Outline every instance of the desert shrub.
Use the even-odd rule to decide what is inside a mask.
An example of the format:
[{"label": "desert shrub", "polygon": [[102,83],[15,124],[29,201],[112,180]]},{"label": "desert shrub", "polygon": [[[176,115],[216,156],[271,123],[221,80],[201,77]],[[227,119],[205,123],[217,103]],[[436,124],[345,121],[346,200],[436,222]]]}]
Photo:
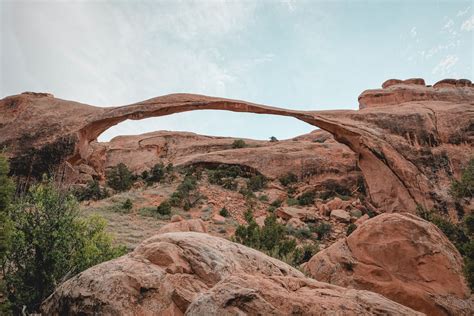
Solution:
[{"label": "desert shrub", "polygon": [[27,194],[11,205],[9,216],[13,225],[11,234],[9,238],[9,244],[15,246],[9,247],[4,258],[1,263],[5,281],[6,295],[14,314],[19,314],[24,305],[27,312],[37,311],[41,301],[51,294],[55,286],[85,269],[100,262],[114,258],[125,253],[125,247],[113,247],[112,238],[105,231],[106,222],[99,217],[84,219],[78,218],[78,207],[74,197],[56,189],[50,182],[32,186]]},{"label": "desert shrub", "polygon": [[460,181],[454,180],[451,185],[450,193],[453,197],[457,199],[466,198],[470,198],[474,197],[474,158],[471,158],[466,167],[462,172],[461,179]]},{"label": "desert shrub", "polygon": [[299,265],[308,261],[317,253],[319,252],[319,244],[317,243],[313,243],[309,244],[306,244],[302,246],[304,247],[298,248],[299,252],[298,258],[296,258],[296,265]]},{"label": "desert shrub", "polygon": [[287,201],[286,200],[288,206],[291,206],[298,205],[298,200],[293,198],[288,198]]},{"label": "desert shrub", "polygon": [[163,215],[170,215],[171,213],[171,205],[169,201],[165,200],[158,206],[156,210],[158,214]]},{"label": "desert shrub", "polygon": [[283,202],[281,200],[277,199],[273,201],[268,208],[268,211],[273,212],[273,211],[281,206]]},{"label": "desert shrub", "polygon": [[346,236],[349,236],[357,227],[358,226],[353,223],[352,223],[348,225],[346,233]]},{"label": "desert shrub", "polygon": [[281,184],[285,186],[285,187],[297,182],[298,181],[298,177],[293,173],[290,172],[284,176],[280,177],[279,180]]},{"label": "desert shrub", "polygon": [[[238,226],[234,236],[234,240],[245,245],[256,249],[262,251],[271,256],[284,261],[295,266],[301,264],[304,252],[308,250],[297,246],[296,240],[290,237],[285,227],[277,222],[277,217],[274,215],[270,215],[265,219],[264,226],[260,228],[254,219],[251,211],[250,210],[243,214],[248,224]],[[306,254],[306,258],[310,255]]]},{"label": "desert shrub", "polygon": [[108,197],[108,194],[104,187],[102,188],[97,180],[91,180],[93,181],[89,181],[85,187],[74,190],[74,194],[79,201],[90,200],[100,200]]},{"label": "desert shrub", "polygon": [[330,233],[332,228],[330,224],[326,222],[322,222],[316,225],[311,225],[310,227],[311,231],[315,232],[318,236],[317,238],[318,240],[322,240],[326,238]]},{"label": "desert shrub", "polygon": [[210,183],[213,184],[219,185],[227,189],[232,190],[237,190],[237,182],[234,180],[239,176],[245,176],[245,172],[238,166],[234,165],[230,165],[220,164],[216,169],[212,170],[208,170],[208,178]]},{"label": "desert shrub", "polygon": [[258,199],[263,202],[268,202],[269,200],[268,196],[266,195],[260,195]]},{"label": "desert shrub", "polygon": [[126,211],[126,212],[130,212],[132,210],[133,206],[132,200],[128,199],[123,203],[122,204],[122,209]]},{"label": "desert shrub", "polygon": [[247,185],[248,189],[254,192],[262,189],[265,187],[267,180],[265,176],[261,175],[254,175],[248,180]]},{"label": "desert shrub", "polygon": [[130,189],[133,183],[132,178],[132,174],[126,165],[121,163],[116,166],[112,167],[111,169],[106,172],[107,176],[107,185],[113,189],[117,191],[126,191]]},{"label": "desert shrub", "polygon": [[275,136],[271,136],[269,139],[270,142],[278,142],[278,140]]},{"label": "desert shrub", "polygon": [[228,210],[224,207],[220,210],[219,214],[224,217],[226,217],[230,216],[230,214]]},{"label": "desert shrub", "polygon": [[302,194],[297,198],[298,202],[298,204],[302,206],[314,204],[314,202],[316,195],[314,191],[307,191]]},{"label": "desert shrub", "polygon": [[309,239],[312,237],[312,233],[310,229],[308,228],[299,228],[297,229],[287,228],[288,233],[299,239]]},{"label": "desert shrub", "polygon": [[170,196],[169,203],[173,206],[178,207],[182,207],[186,210],[188,210],[202,197],[193,193],[197,186],[197,178],[193,175],[186,175],[183,180],[177,188],[177,190]]},{"label": "desert shrub", "polygon": [[236,149],[239,148],[243,148],[247,146],[247,145],[244,140],[240,139],[235,140],[232,144],[232,148]]}]

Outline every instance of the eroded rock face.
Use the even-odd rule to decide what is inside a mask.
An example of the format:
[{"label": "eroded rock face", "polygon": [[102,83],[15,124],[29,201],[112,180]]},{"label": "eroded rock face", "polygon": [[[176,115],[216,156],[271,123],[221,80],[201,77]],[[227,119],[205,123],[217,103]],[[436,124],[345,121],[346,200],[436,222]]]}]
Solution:
[{"label": "eroded rock face", "polygon": [[358,315],[364,312],[388,315],[417,315],[414,311],[376,294],[363,291],[349,290],[308,279],[299,271],[279,261],[247,247],[219,238],[196,232],[177,232],[157,235],[145,241],[131,253],[117,259],[100,264],[83,272],[64,283],[42,304],[42,312],[47,315],[184,315],[221,315],[227,313],[245,312],[250,314],[261,313],[287,314],[292,311],[304,314],[333,314],[335,309],[350,315]]},{"label": "eroded rock face", "polygon": [[13,170],[16,174],[30,176],[32,171],[37,176],[64,162],[72,169],[83,164],[97,168],[105,163],[99,160],[106,154],[97,155],[93,143],[100,134],[108,128],[127,119],[139,119],[201,109],[213,109],[291,116],[323,129],[332,134],[335,140],[348,146],[356,154],[358,166],[364,178],[368,196],[375,206],[385,212],[402,211],[414,211],[417,203],[428,209],[434,208],[454,212],[454,205],[447,192],[446,188],[453,176],[459,177],[461,169],[473,155],[474,131],[472,124],[473,120],[474,88],[467,80],[441,82],[434,87],[424,86],[420,79],[387,84],[385,89],[364,92],[361,96],[361,111],[300,111],[276,108],[242,101],[187,94],[168,95],[121,107],[100,108],[58,99],[48,95],[23,94],[0,99],[0,130],[0,146],[6,146]]},{"label": "eroded rock face", "polygon": [[474,302],[469,299],[470,293],[462,274],[463,265],[461,256],[455,248],[436,226],[413,215],[406,214],[383,214],[364,222],[349,236],[317,254],[304,266],[309,275],[320,281],[351,288],[369,290],[383,295],[388,298],[429,315],[469,315],[474,309]]}]

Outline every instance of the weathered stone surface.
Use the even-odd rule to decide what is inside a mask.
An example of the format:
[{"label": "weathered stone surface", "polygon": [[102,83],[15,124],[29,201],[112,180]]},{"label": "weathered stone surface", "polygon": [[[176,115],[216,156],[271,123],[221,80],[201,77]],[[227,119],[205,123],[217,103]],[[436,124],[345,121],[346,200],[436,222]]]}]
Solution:
[{"label": "weathered stone surface", "polygon": [[239,311],[251,314],[287,314],[292,311],[304,314],[333,314],[338,311],[348,315],[357,315],[364,313],[391,315],[417,315],[414,311],[389,300],[380,295],[364,291],[350,290],[308,279],[299,271],[279,261],[247,247],[219,238],[200,233],[188,232],[180,232],[157,235],[145,241],[131,253],[117,259],[100,264],[85,271],[62,284],[42,305],[42,312],[47,315],[218,315],[229,313],[234,314]]},{"label": "weathered stone surface", "polygon": [[163,226],[159,229],[158,233],[177,232],[199,232],[206,233],[207,231],[206,224],[200,219],[193,219],[187,220],[175,218],[173,219],[175,220]]},{"label": "weathered stone surface", "polygon": [[331,217],[341,222],[346,222],[346,223],[350,222],[351,218],[350,214],[347,212],[341,209],[336,209],[332,211],[331,210],[330,217]]},{"label": "weathered stone surface", "polygon": [[372,291],[429,315],[469,315],[474,309],[474,302],[468,298],[470,294],[462,273],[462,258],[456,249],[436,226],[413,215],[406,214],[383,214],[364,222],[348,237],[337,242],[314,256],[305,266],[306,271],[317,280],[341,286]]}]

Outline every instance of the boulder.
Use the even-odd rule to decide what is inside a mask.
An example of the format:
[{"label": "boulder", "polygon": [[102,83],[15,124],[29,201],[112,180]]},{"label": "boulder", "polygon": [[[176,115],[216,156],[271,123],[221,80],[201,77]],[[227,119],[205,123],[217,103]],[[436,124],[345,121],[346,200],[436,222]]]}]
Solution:
[{"label": "boulder", "polygon": [[350,222],[351,218],[351,215],[347,212],[341,209],[336,209],[332,211],[331,210],[330,217],[335,219],[338,221],[347,223]]},{"label": "boulder", "polygon": [[330,285],[306,278],[301,272],[284,263],[255,250],[227,240],[205,234],[192,232],[176,232],[157,235],[145,241],[132,252],[124,256],[95,266],[75,276],[58,287],[53,294],[44,301],[41,307],[42,314],[47,315],[176,315],[271,314],[275,315],[300,314],[331,314],[358,315],[362,314],[419,315],[415,311],[389,300],[378,294]]},{"label": "boulder", "polygon": [[463,276],[463,261],[457,250],[436,226],[411,214],[382,214],[364,222],[348,237],[338,241],[329,247],[315,255],[305,266],[306,273],[318,280],[341,286],[372,291],[419,311],[431,315],[469,315],[474,309],[473,301],[469,299],[470,293]]}]

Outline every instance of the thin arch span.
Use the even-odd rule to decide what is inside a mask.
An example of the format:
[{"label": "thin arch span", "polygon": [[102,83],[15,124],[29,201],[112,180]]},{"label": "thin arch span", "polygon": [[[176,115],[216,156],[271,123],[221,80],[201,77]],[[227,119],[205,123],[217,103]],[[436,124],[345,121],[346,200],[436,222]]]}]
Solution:
[{"label": "thin arch span", "polygon": [[[99,135],[109,128],[125,120],[138,120],[146,118],[163,116],[183,112],[201,110],[221,110],[285,116],[295,118],[327,131],[333,135],[336,140],[346,145],[358,155],[358,163],[364,177],[370,198],[376,206],[388,211],[401,211],[414,210],[417,204],[427,205],[429,202],[421,192],[419,184],[410,183],[410,179],[397,171],[401,170],[416,173],[416,168],[408,162],[395,150],[383,140],[359,127],[356,121],[351,119],[352,110],[330,111],[302,111],[279,108],[242,101],[191,94],[171,94],[128,105],[104,109],[100,114],[89,120],[78,132],[79,138],[75,159],[87,161],[89,153],[89,143],[96,140]],[[382,155],[373,150],[372,144],[385,142],[384,150]],[[400,167],[400,161],[407,163]],[[383,178],[382,182],[377,178]]]}]

